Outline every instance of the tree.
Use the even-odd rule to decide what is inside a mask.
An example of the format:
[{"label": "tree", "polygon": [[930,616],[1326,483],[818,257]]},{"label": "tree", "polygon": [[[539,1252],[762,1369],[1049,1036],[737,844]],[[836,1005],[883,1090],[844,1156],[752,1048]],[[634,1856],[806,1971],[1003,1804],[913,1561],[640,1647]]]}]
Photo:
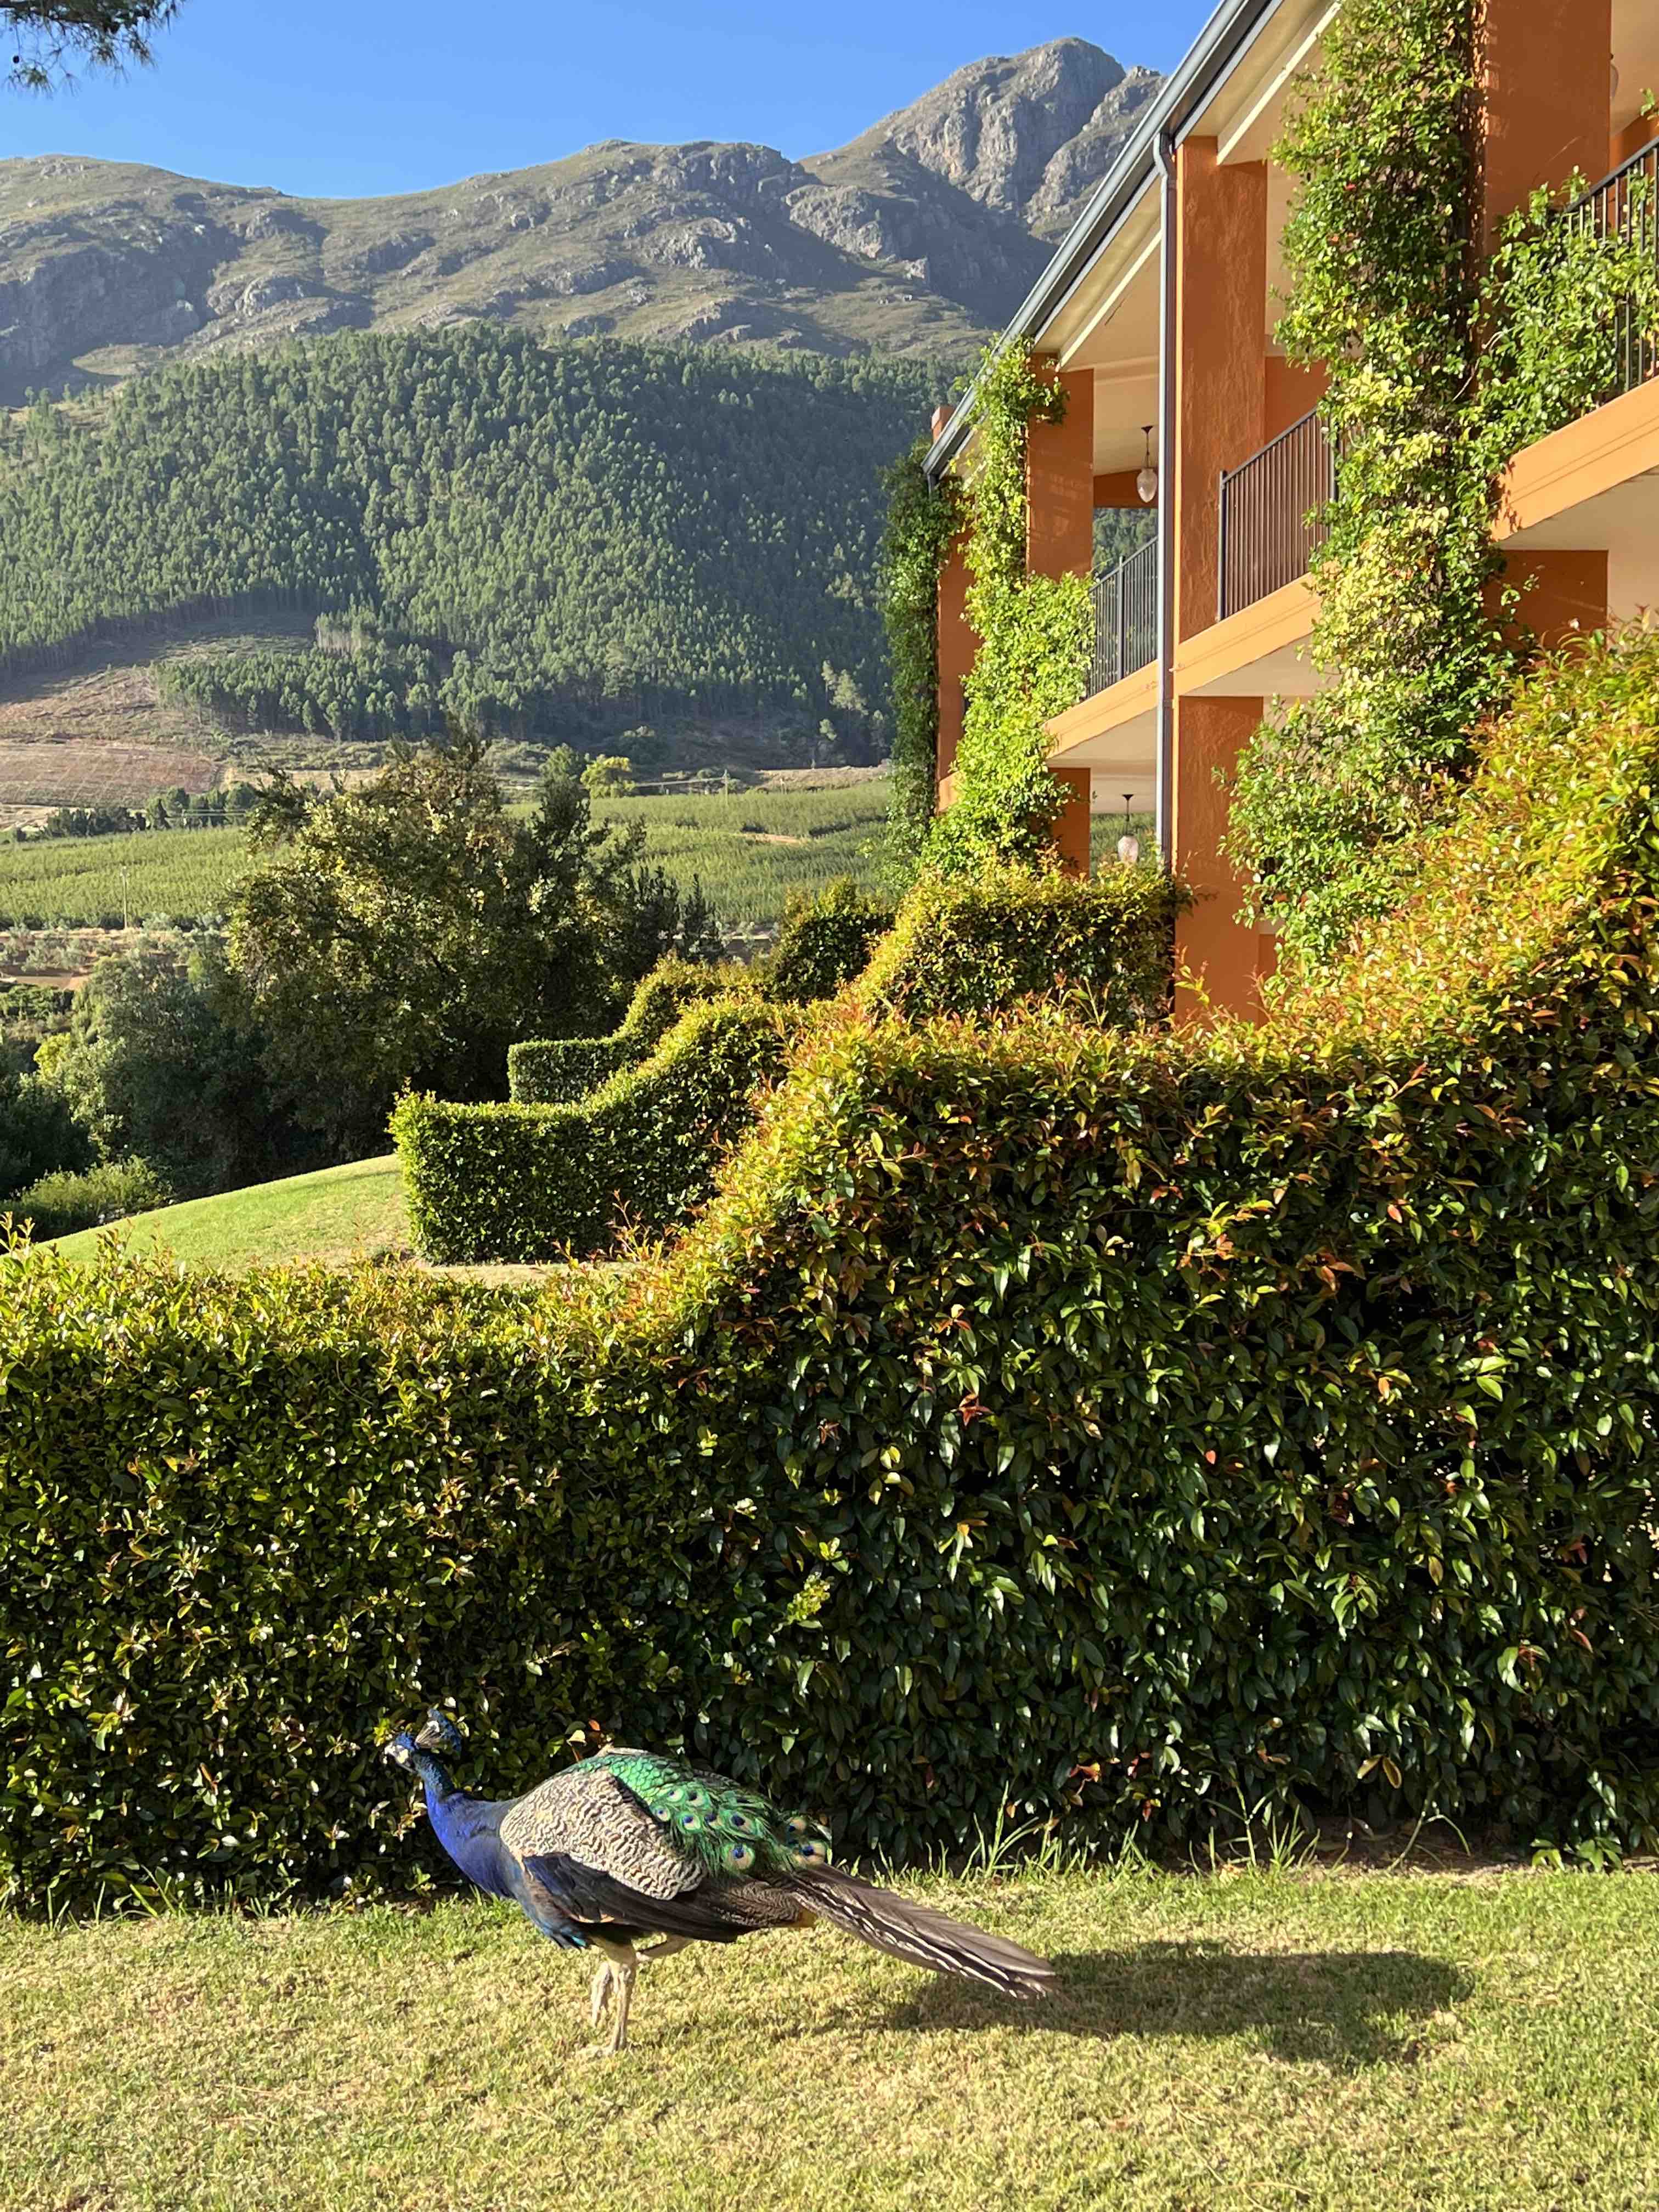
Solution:
[{"label": "tree", "polygon": [[0,0],[0,23],[12,46],[9,80],[15,88],[45,91],[70,79],[72,64],[112,70],[151,61],[150,37],[175,15],[180,0],[15,0],[15,5]]},{"label": "tree", "polygon": [[713,934],[700,893],[690,902],[638,866],[644,832],[593,829],[587,792],[556,765],[544,774],[529,819],[509,817],[479,738],[456,738],[448,747],[404,752],[374,785],[321,798],[300,814],[273,806],[252,830],[258,858],[237,894],[229,958],[267,1038],[267,1065],[300,1115],[345,1158],[383,1144],[386,1118],[398,1091],[410,1085],[465,1101],[504,1095],[507,1047],[521,1037],[588,1033],[611,1026],[628,989],[665,950],[679,948],[690,926],[692,950],[708,957]]},{"label": "tree", "polygon": [[142,1158],[180,1198],[240,1187],[316,1164],[321,1154],[274,1093],[262,1062],[261,1041],[216,939],[184,946],[166,941],[100,963],[77,997],[70,1031],[47,1062],[48,1079],[88,1130],[104,1160]]},{"label": "tree", "polygon": [[582,784],[595,798],[624,794],[633,790],[634,773],[632,760],[623,756],[599,756],[592,760],[582,775]]}]

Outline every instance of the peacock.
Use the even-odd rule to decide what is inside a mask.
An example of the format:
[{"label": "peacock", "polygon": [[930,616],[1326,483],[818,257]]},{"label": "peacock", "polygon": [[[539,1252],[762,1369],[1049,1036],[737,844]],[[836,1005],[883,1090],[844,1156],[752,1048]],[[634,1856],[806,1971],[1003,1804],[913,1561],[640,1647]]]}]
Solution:
[{"label": "peacock", "polygon": [[[664,1958],[697,1941],[723,1943],[768,1929],[806,1926],[821,1918],[889,1954],[919,1966],[978,1979],[1018,2000],[1039,1999],[1054,1986],[1053,1966],[1017,1945],[921,1905],[833,1866],[827,1831],[801,1813],[788,1814],[726,1776],[640,1749],[610,1747],[572,1765],[514,1800],[490,1801],[453,1786],[445,1762],[462,1753],[465,1741],[447,1713],[433,1708],[417,1733],[399,1730],[385,1747],[387,1758],[420,1779],[432,1828],[454,1864],[483,1892],[516,1901],[537,1929],[557,1946],[599,1953],[590,1996],[594,2027],[611,2014],[610,2038],[593,2055],[624,2049],[638,1960]],[[647,1935],[659,1939],[642,1951],[635,1948]]]}]

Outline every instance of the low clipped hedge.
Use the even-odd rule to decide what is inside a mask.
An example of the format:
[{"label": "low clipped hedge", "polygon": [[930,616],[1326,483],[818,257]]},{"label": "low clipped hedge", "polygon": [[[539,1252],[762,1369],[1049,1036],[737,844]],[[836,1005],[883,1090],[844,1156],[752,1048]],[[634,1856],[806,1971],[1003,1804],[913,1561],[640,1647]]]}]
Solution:
[{"label": "low clipped hedge", "polygon": [[608,1036],[523,1041],[508,1048],[508,1080],[511,1100],[524,1104],[568,1104],[586,1097],[619,1073],[646,1060],[690,1006],[723,995],[741,987],[745,971],[739,968],[696,963],[672,957],[660,962],[638,985],[622,1024]]},{"label": "low clipped hedge", "polygon": [[1341,972],[1248,1030],[1092,1032],[1046,1008],[995,1024],[822,1021],[690,1237],[628,1273],[578,1270],[538,1297],[362,1271],[203,1278],[118,1257],[82,1271],[43,1255],[0,1267],[0,1859],[18,1900],[77,1902],[167,1877],[184,1887],[404,1884],[429,1863],[377,1739],[433,1696],[459,1700],[484,1787],[515,1791],[602,1733],[693,1754],[830,1816],[842,1852],[952,1850],[1014,1806],[1084,1839],[1182,1843],[1271,1808],[1506,1826],[1516,1840],[1659,1844],[1659,638],[1636,637],[1540,678],[1498,737],[1457,822],[1421,856],[1417,899]]},{"label": "low clipped hedge", "polygon": [[781,1004],[803,1005],[834,996],[865,969],[877,939],[893,924],[893,907],[864,890],[851,878],[838,878],[814,895],[793,894],[787,905],[775,948],[762,970],[761,985],[768,997]]},{"label": "low clipped hedge", "polygon": [[391,1127],[401,1160],[412,1236],[420,1252],[433,1261],[539,1261],[608,1252],[623,1236],[653,1236],[708,1199],[722,1149],[748,1125],[751,1092],[778,1074],[792,1028],[787,1014],[749,994],[691,1006],[644,1062],[624,1070],[581,1102],[569,1105],[450,1104],[428,1097],[405,1097],[393,1113]]},{"label": "low clipped hedge", "polygon": [[[509,1057],[514,1102],[507,1106],[447,1106],[427,1100],[401,1107],[393,1118],[417,1249],[430,1261],[535,1260],[601,1255],[629,1231],[653,1234],[684,1219],[708,1197],[720,1155],[750,1126],[756,1086],[780,1072],[785,1030],[766,1013],[820,999],[862,970],[858,995],[868,1009],[916,1020],[945,1013],[984,1015],[1035,1000],[1102,1024],[1161,1020],[1170,998],[1174,921],[1185,894],[1154,871],[1122,871],[1095,881],[994,869],[978,879],[921,882],[906,901],[895,927],[890,911],[845,880],[793,908],[774,959],[759,970],[718,970],[666,961],[641,984],[625,1024],[611,1038],[518,1045]],[[670,1026],[675,1008],[725,1007],[720,1020]],[[589,1079],[612,1058],[618,1072],[589,1089]],[[562,1119],[548,1120],[540,1100],[563,1105]]]},{"label": "low clipped hedge", "polygon": [[523,1041],[508,1050],[508,1078],[511,1100],[524,1104],[572,1103],[587,1097],[615,1075],[647,1060],[690,1005],[726,995],[755,994],[784,1006],[798,1006],[833,996],[865,968],[874,942],[893,921],[892,907],[863,891],[851,878],[839,878],[815,894],[792,896],[772,955],[752,969],[733,963],[714,968],[669,957],[640,982],[622,1025],[607,1037]]},{"label": "low clipped hedge", "polygon": [[970,879],[924,876],[908,893],[891,933],[880,943],[860,985],[860,998],[870,1009],[915,1022],[941,1016],[974,1017],[1030,1000],[1045,1000],[1099,1027],[1155,1024],[1166,1018],[1171,1000],[1175,923],[1191,894],[1159,869],[1114,867],[1084,880],[1054,869],[1038,872],[994,865]]}]

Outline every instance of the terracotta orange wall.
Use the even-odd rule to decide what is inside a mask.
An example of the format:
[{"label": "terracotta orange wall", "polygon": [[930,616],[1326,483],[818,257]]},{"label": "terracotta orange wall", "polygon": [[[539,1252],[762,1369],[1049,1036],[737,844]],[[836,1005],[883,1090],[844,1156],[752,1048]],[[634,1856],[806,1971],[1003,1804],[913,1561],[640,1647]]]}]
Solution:
[{"label": "terracotta orange wall", "polygon": [[1242,902],[1244,884],[1218,848],[1227,824],[1229,795],[1224,779],[1231,779],[1241,751],[1262,719],[1262,700],[1189,698],[1177,701],[1174,830],[1177,869],[1195,892],[1197,903],[1182,917],[1176,930],[1176,970],[1193,979],[1177,987],[1176,1019],[1201,1020],[1210,1010],[1249,1013],[1259,1012],[1261,980],[1272,971],[1277,952],[1272,939],[1241,925],[1234,918]]},{"label": "terracotta orange wall", "polygon": [[1659,118],[1639,115],[1621,130],[1613,134],[1608,150],[1607,169],[1611,171],[1647,147],[1659,134]]},{"label": "terracotta orange wall", "polygon": [[[1188,140],[1178,155],[1176,397],[1178,433],[1174,487],[1177,636],[1187,639],[1215,623],[1218,580],[1219,472],[1239,465],[1265,442],[1267,417],[1267,192],[1264,164],[1218,165],[1214,141]],[[1260,700],[1180,698],[1173,711],[1174,766],[1170,829],[1175,867],[1200,896],[1177,931],[1178,962],[1201,975],[1211,1002],[1223,1010],[1247,1011],[1259,1004],[1258,975],[1262,957],[1257,934],[1235,921],[1243,886],[1218,849],[1227,823],[1228,799],[1216,772],[1229,773],[1262,714]],[[1177,996],[1182,1018],[1200,1018],[1205,1000],[1189,988]]]},{"label": "terracotta orange wall", "polygon": [[1064,413],[1058,423],[1032,422],[1027,441],[1027,573],[1054,577],[1070,573],[1089,574],[1093,560],[1093,517],[1094,380],[1091,369],[1062,374],[1042,363],[1066,395]]},{"label": "terracotta orange wall", "polygon": [[953,768],[963,723],[963,681],[972,668],[978,641],[965,617],[964,601],[969,579],[964,556],[966,533],[961,533],[952,542],[940,572],[938,602],[938,640],[939,722],[937,775],[941,781]]},{"label": "terracotta orange wall", "polygon": [[1522,626],[1547,651],[1576,635],[1586,635],[1606,626],[1608,609],[1608,556],[1606,552],[1542,550],[1511,556],[1505,561],[1503,581],[1523,587],[1517,615]]},{"label": "terracotta orange wall", "polygon": [[1308,415],[1324,396],[1329,386],[1328,372],[1322,367],[1306,370],[1275,355],[1266,358],[1263,443],[1270,441]]},{"label": "terracotta orange wall", "polygon": [[1504,218],[1539,185],[1561,184],[1577,167],[1592,181],[1602,175],[1610,137],[1612,0],[1485,0],[1481,28],[1484,120],[1484,235],[1489,247]]},{"label": "terracotta orange wall", "polygon": [[1265,163],[1218,165],[1215,141],[1193,139],[1179,149],[1176,252],[1177,325],[1176,374],[1177,431],[1175,501],[1177,637],[1182,641],[1216,622],[1219,473],[1244,461],[1265,442],[1267,193]]},{"label": "terracotta orange wall", "polygon": [[1054,769],[1055,779],[1067,789],[1068,796],[1054,830],[1054,842],[1066,873],[1085,878],[1090,872],[1091,820],[1091,775],[1088,770]]}]

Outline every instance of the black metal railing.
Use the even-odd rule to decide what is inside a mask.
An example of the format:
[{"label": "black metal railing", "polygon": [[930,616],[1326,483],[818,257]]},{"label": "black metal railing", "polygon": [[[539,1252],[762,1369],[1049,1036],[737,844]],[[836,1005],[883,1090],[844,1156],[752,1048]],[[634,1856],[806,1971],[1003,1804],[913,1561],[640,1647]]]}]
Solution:
[{"label": "black metal railing", "polygon": [[[1654,140],[1563,211],[1564,222],[1597,238],[1616,238],[1643,248],[1650,258],[1659,263],[1659,222],[1656,219],[1656,206],[1659,200],[1659,139]],[[1607,398],[1623,396],[1659,374],[1659,349],[1632,299],[1619,313],[1613,331],[1616,367]]]},{"label": "black metal railing", "polygon": [[1223,619],[1302,577],[1326,534],[1322,512],[1335,495],[1334,455],[1328,428],[1316,410],[1302,418],[1235,471],[1220,475],[1218,618]]},{"label": "black metal railing", "polygon": [[1090,678],[1090,696],[1100,692],[1150,664],[1158,653],[1158,539],[1153,538],[1124,558],[1116,567],[1094,580],[1091,589],[1094,619],[1094,653]]}]

